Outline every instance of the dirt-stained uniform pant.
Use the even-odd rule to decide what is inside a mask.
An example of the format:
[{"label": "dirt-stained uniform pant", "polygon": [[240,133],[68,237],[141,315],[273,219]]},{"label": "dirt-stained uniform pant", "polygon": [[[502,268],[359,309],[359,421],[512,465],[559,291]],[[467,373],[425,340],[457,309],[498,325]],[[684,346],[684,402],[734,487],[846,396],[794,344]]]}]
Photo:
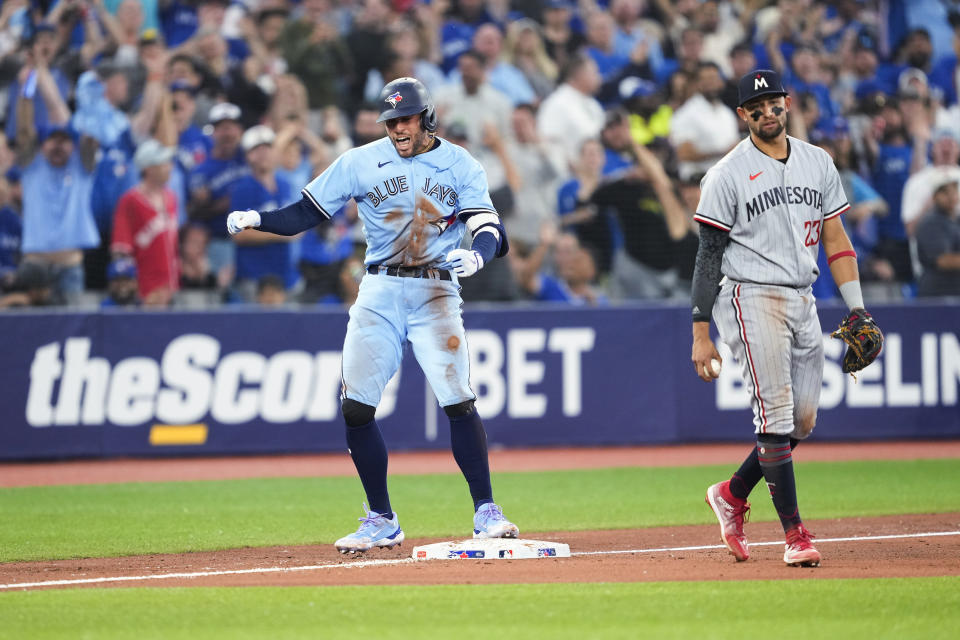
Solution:
[{"label": "dirt-stained uniform pant", "polygon": [[805,439],[814,428],[821,389],[824,362],[822,333],[811,288],[804,288],[732,282],[724,280],[713,311],[713,317],[722,340],[730,349],[741,369],[741,373],[751,398],[756,433],[788,435],[798,439]]},{"label": "dirt-stained uniform pant", "polygon": [[441,406],[446,407],[477,398],[469,386],[469,359],[460,306],[462,302],[456,277],[451,281],[428,278],[401,277],[382,274],[367,274],[362,278],[356,303],[350,308],[348,325],[343,348],[342,371],[343,396],[374,407],[379,405],[384,388],[402,363],[405,342],[411,343],[416,358]]}]

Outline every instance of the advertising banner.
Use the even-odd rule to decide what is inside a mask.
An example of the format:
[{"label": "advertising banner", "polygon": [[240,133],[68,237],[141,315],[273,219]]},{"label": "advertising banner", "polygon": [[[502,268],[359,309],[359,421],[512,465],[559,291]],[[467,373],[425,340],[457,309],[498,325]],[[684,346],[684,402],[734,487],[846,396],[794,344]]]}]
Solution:
[{"label": "advertising banner", "polygon": [[[341,310],[271,311],[229,309],[215,312],[14,313],[0,315],[0,327],[8,340],[0,357],[0,455],[1,459],[335,451],[345,448],[339,408],[341,347],[348,316]],[[749,441],[753,430],[750,404],[736,362],[727,357],[719,380],[709,385],[697,378],[690,362],[690,322],[687,308],[634,306],[598,309],[540,306],[533,307],[465,310],[472,385],[492,446],[574,446]],[[887,337],[881,358],[855,378],[840,372],[843,345],[828,334],[844,313],[839,307],[822,307],[826,360],[816,440],[850,440],[960,437],[960,306],[880,306],[871,309]],[[377,413],[390,449],[446,448],[449,443],[448,424],[408,346],[402,368],[389,384]]]}]

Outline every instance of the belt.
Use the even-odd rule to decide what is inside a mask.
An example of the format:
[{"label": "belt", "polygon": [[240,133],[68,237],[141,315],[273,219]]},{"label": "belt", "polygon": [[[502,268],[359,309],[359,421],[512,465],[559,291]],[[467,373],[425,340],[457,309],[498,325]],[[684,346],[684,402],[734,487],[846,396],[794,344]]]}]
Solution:
[{"label": "belt", "polygon": [[382,274],[391,276],[436,279],[448,281],[452,281],[452,277],[449,271],[441,269],[417,267],[377,265],[369,265],[367,268],[367,273],[375,275]]}]

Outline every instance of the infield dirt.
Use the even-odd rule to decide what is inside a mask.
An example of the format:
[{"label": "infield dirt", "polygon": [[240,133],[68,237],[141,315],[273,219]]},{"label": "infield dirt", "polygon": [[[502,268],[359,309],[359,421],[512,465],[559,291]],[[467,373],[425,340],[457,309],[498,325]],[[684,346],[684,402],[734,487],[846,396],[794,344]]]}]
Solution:
[{"label": "infield dirt", "polygon": [[[527,583],[822,578],[862,578],[960,575],[960,535],[865,540],[857,538],[960,531],[960,512],[808,521],[807,525],[821,540],[817,545],[825,559],[819,568],[791,568],[782,563],[782,533],[777,522],[748,523],[746,530],[752,543],[777,543],[751,547],[751,560],[737,564],[724,548],[669,550],[681,547],[718,545],[718,525],[573,532],[524,532],[525,537],[569,543],[572,552],[619,551],[615,554],[579,555],[566,559],[437,561],[370,566],[367,560],[403,560],[415,545],[437,540],[407,540],[403,547],[343,557],[330,545],[248,548],[209,552],[0,564],[0,585],[139,575],[143,580],[98,582],[92,587],[141,586],[246,586]],[[264,471],[283,469],[282,475],[336,475],[353,472],[339,456],[293,456],[279,466],[274,458],[252,458],[82,462],[0,465],[0,486],[226,478],[278,475]],[[681,456],[684,464],[736,462],[744,446],[723,446],[491,452],[491,465],[495,471],[676,464]],[[805,447],[803,460],[960,458],[960,442],[835,445],[817,443]],[[449,452],[391,455],[391,471],[452,472]],[[265,573],[158,579],[146,576],[256,569],[277,568]],[[288,571],[295,567],[316,567],[311,569]],[[846,537],[854,540],[822,541]]]}]

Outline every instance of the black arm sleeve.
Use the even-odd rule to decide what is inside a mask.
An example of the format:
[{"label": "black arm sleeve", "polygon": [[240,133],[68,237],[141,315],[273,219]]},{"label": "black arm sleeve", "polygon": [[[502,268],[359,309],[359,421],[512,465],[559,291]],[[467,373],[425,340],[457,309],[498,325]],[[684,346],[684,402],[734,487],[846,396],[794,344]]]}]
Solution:
[{"label": "black arm sleeve", "polygon": [[709,323],[712,313],[712,309],[718,293],[721,276],[721,267],[724,250],[729,240],[728,232],[705,224],[701,224],[692,285],[692,317],[694,322],[704,321]]},{"label": "black arm sleeve", "polygon": [[292,236],[311,228],[329,219],[305,195],[297,202],[277,210],[260,212],[261,222],[259,230],[285,236]]}]

